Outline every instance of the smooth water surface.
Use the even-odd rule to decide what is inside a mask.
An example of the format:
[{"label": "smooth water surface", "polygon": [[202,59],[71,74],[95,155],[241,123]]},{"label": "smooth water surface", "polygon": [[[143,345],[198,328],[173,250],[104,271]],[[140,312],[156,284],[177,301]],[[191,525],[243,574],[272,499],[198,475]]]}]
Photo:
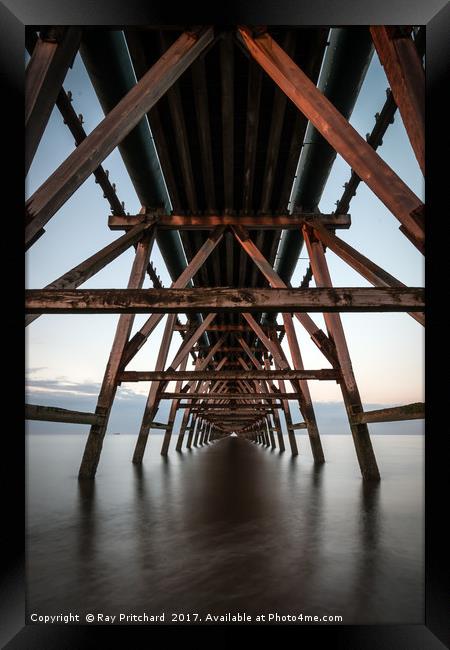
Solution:
[{"label": "smooth water surface", "polygon": [[372,436],[382,478],[380,484],[363,485],[350,435],[322,436],[326,465],[314,467],[306,436],[297,436],[301,456],[292,459],[288,450],[282,454],[234,437],[180,454],[172,449],[167,460],[160,457],[161,435],[150,437],[142,468],[137,468],[130,462],[136,438],[130,435],[107,435],[96,480],[78,482],[77,473],[87,435],[70,434],[54,435],[27,435],[27,612],[40,614],[77,613],[167,613],[187,612],[224,614],[230,612],[329,615],[342,615],[344,624],[394,623],[422,623],[424,602],[423,516],[423,436]]}]

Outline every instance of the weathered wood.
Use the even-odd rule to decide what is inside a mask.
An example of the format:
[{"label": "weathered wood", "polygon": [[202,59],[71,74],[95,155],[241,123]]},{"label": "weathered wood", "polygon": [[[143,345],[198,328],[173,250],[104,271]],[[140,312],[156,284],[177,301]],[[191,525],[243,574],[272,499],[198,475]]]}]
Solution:
[{"label": "weathered wood", "polygon": [[[268,140],[261,200],[261,211],[265,212],[269,211],[272,197],[272,193],[275,179],[275,174],[278,161],[281,138],[287,99],[286,95],[276,87],[274,93],[272,116]],[[293,29],[286,34],[283,44],[283,49],[292,57],[295,50],[295,42],[296,40]]]},{"label": "weathered wood", "polygon": [[295,429],[307,429],[308,427],[307,423],[305,422],[302,422],[298,423],[292,424],[292,428]]},{"label": "weathered wood", "polygon": [[69,27],[64,30],[59,39],[55,39],[51,42],[41,38],[38,39],[26,69],[25,82],[25,174],[28,172],[63,83],[69,67],[72,63],[78,49],[81,37],[81,31],[79,27]]},{"label": "weathered wood", "polygon": [[194,32],[185,32],[178,39],[76,149],[41,186],[30,198],[26,205],[29,222],[26,228],[26,241],[30,240],[49,220],[64,203],[138,123],[141,119],[211,41],[213,37],[213,28],[207,27]]},{"label": "weathered wood", "polygon": [[399,28],[382,26],[370,26],[372,37],[377,53],[386,75],[416,157],[423,174],[425,173],[425,74],[421,59],[416,46],[410,35],[399,33]]},{"label": "weathered wood", "polygon": [[224,212],[231,212],[234,208],[234,99],[234,44],[232,34],[227,34],[220,42],[221,87],[222,127],[223,171],[224,207]]},{"label": "weathered wood", "polygon": [[[218,332],[247,332],[254,331],[249,326],[241,324],[217,324],[209,327],[207,331]],[[272,330],[276,331],[284,331],[284,325],[270,325],[265,328],[267,332]],[[175,331],[185,331],[188,329],[188,325],[176,325],[174,328]]]},{"label": "weathered wood", "polygon": [[186,337],[183,341],[178,351],[170,364],[169,370],[176,370],[185,358],[186,359],[192,347],[201,337],[208,328],[209,325],[216,316],[216,314],[212,313],[207,315],[203,322],[197,327],[190,337]]},{"label": "weathered wood", "polygon": [[[355,270],[375,286],[402,287],[407,286],[352,247],[347,243],[319,224],[312,224],[317,237],[331,250],[347,263]],[[425,326],[425,315],[422,313],[411,313],[410,315],[421,324]]]},{"label": "weathered wood", "polygon": [[418,241],[423,242],[425,238],[423,224],[412,217],[411,213],[424,206],[420,200],[378,155],[339,112],[307,76],[282,49],[267,32],[253,39],[250,29],[240,26],[238,33],[242,41],[250,53],[269,75],[310,121],[322,135],[397,218],[400,222]]},{"label": "weathered wood", "polygon": [[256,289],[234,289],[215,287],[217,288],[171,289],[130,289],[26,290],[25,308],[27,313],[57,314],[62,313],[166,313],[255,312],[385,312],[423,311],[425,306],[424,299],[424,289],[419,287],[409,288],[336,288],[280,289],[276,291],[264,288]]},{"label": "weathered wood", "polygon": [[[254,402],[257,400],[278,400],[283,397],[289,400],[298,400],[298,394],[290,392],[273,394],[271,393],[258,393],[254,392],[250,393],[205,393],[207,392],[196,395],[188,395],[189,399],[194,401],[198,400],[215,401],[220,400],[241,401],[247,403],[251,401]],[[172,393],[168,392],[160,393],[160,399],[178,399],[187,397],[186,393],[182,392],[178,392]]]},{"label": "weathered wood", "polygon": [[91,424],[91,425],[99,423],[101,419],[99,414],[68,410],[63,408],[43,406],[39,405],[25,404],[25,419],[32,420],[81,424]]},{"label": "weathered wood", "polygon": [[[323,463],[325,460],[319,432],[308,384],[306,381],[300,380],[299,387],[301,394],[299,401],[299,407],[307,425],[309,440],[312,453],[315,463]],[[294,368],[301,371],[304,367],[302,357],[291,314],[283,313],[283,321]],[[281,349],[281,344],[278,344]]]},{"label": "weathered wood", "polygon": [[[324,317],[328,332],[334,341],[342,376],[341,388],[355,446],[356,452],[362,475],[364,480],[379,480],[380,476],[368,429],[366,424],[354,425],[353,420],[354,416],[363,411],[360,395],[354,374],[342,324],[339,314],[324,313]],[[315,280],[316,286],[321,287],[332,287],[332,282],[325,256],[323,244],[314,237],[313,230],[304,225],[303,232]]]},{"label": "weathered wood", "polygon": [[216,203],[214,183],[214,172],[212,150],[209,106],[206,76],[205,60],[203,56],[193,63],[192,68],[192,76],[194,84],[194,99],[197,113],[198,131],[198,135],[201,155],[202,175],[204,181],[206,204],[207,209],[211,212],[216,209]]},{"label": "weathered wood", "polygon": [[[179,399],[173,399],[170,409],[167,429],[165,434],[160,452],[162,456],[167,456],[169,450],[173,429],[174,424],[179,403]],[[187,365],[188,355],[186,355],[183,360],[180,367],[181,370],[185,370]],[[179,392],[182,386],[182,382],[180,381],[176,383],[175,390]],[[161,401],[161,393],[159,393],[159,398]],[[198,357],[195,362],[198,363]]]},{"label": "weathered wood", "polygon": [[[48,289],[74,289],[81,285],[102,269],[126,250],[142,238],[143,231],[150,227],[155,228],[150,224],[141,223],[119,238],[57,279],[43,288]],[[38,318],[40,314],[29,315],[25,316],[25,324],[26,326]]]},{"label": "weathered wood", "polygon": [[[247,230],[241,226],[232,226],[232,231],[237,240],[261,271],[273,288],[282,289],[288,288],[286,284],[275,271],[272,266],[250,238]],[[310,335],[312,340],[322,353],[333,366],[336,362],[334,344],[316,324],[307,313],[301,313],[297,312],[295,316]]]},{"label": "weathered wood", "polygon": [[407,405],[363,412],[353,415],[353,422],[356,424],[366,423],[389,422],[419,419],[425,419],[425,403],[413,403]]},{"label": "weathered wood", "polygon": [[[171,289],[183,288],[187,285],[221,240],[223,236],[224,228],[220,226],[213,229],[206,240],[191,261],[172,285]],[[123,353],[122,367],[125,367],[137,353],[161,320],[164,314],[153,313],[139,330],[130,340]]]},{"label": "weathered wood", "polygon": [[176,381],[180,379],[184,381],[212,381],[265,380],[283,379],[288,380],[303,379],[314,380],[335,380],[339,378],[339,373],[333,369],[321,369],[319,370],[262,370],[234,371],[230,370],[210,371],[204,370],[198,371],[125,371],[121,373],[119,378],[121,382],[152,381]]},{"label": "weathered wood", "polygon": [[[132,460],[133,464],[141,464],[143,459],[147,442],[149,431],[149,424],[156,415],[159,405],[159,399],[158,394],[160,387],[159,381],[152,381],[144,411],[141,425]],[[155,366],[156,371],[163,371],[166,363],[172,337],[175,318],[175,314],[169,314],[166,323]],[[165,388],[166,384],[162,386]]]},{"label": "weathered wood", "polygon": [[310,213],[278,215],[263,214],[255,216],[242,214],[238,216],[226,214],[222,215],[215,214],[209,215],[164,215],[150,212],[145,214],[131,215],[109,215],[108,220],[108,225],[111,230],[117,230],[128,229],[144,221],[156,221],[160,230],[178,230],[182,231],[199,230],[207,230],[219,226],[242,226],[250,230],[296,230],[306,222],[312,225],[316,223],[335,229],[348,229],[351,224],[351,218],[349,214],[334,214]]},{"label": "weathered wood", "polygon": [[[124,314],[120,316],[97,402],[96,413],[102,416],[102,422],[91,427],[85,448],[79,472],[79,478],[94,478],[100,457],[109,417],[118,383],[118,375],[124,348],[129,338],[134,320],[134,314]],[[155,229],[146,232],[142,240],[138,243],[128,283],[128,288],[138,288],[142,286],[148,264],[155,235]]]}]

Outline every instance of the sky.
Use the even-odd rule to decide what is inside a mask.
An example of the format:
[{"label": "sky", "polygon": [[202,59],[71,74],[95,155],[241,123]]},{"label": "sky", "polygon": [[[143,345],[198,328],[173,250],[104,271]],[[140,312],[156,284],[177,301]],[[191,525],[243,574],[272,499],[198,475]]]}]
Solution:
[{"label": "sky", "polygon": [[[43,315],[26,328],[27,402],[89,411],[94,410],[119,315]],[[363,404],[366,409],[424,401],[424,331],[422,326],[405,313],[341,314],[351,357]],[[41,288],[117,238],[122,233],[110,231],[107,225],[109,205],[92,175],[45,226],[46,232],[26,254],[26,288]],[[362,182],[350,204],[351,228],[336,232],[340,237],[408,286],[424,286],[424,262],[421,254],[398,229],[400,223]],[[25,195],[30,196],[74,149],[73,138],[56,107],[52,114],[27,178]],[[424,182],[398,111],[377,152],[419,197],[424,201]],[[364,137],[374,126],[376,112],[380,112],[386,98],[387,79],[375,53],[349,123]],[[335,382],[311,381],[309,385],[319,424],[324,433],[340,433],[349,431],[339,387]],[[85,129],[88,134],[104,116],[81,59],[78,54],[63,86],[72,92],[74,110],[83,115]],[[147,382],[119,387],[108,430],[138,431],[149,386]],[[129,213],[136,214],[141,206],[117,149],[102,163]],[[133,247],[84,284],[80,288],[125,288],[134,256]],[[319,207],[323,213],[332,212],[350,176],[350,168],[338,154]],[[372,286],[329,250],[327,259],[334,287]],[[128,366],[129,370],[153,370],[165,319]],[[330,367],[302,327],[295,323],[305,369]],[[422,432],[423,421],[373,425],[371,432]],[[292,286],[299,286],[308,265],[307,252],[304,246],[292,279]],[[151,257],[165,287],[171,282],[155,242]],[[29,431],[60,430],[60,424],[31,422]],[[182,338],[175,333],[168,357],[169,361],[175,354]],[[136,315],[133,332],[147,319],[147,315]],[[323,316],[313,313],[312,318],[325,330]],[[73,431],[81,430],[79,425],[62,425]],[[147,275],[143,288],[152,286]]]}]

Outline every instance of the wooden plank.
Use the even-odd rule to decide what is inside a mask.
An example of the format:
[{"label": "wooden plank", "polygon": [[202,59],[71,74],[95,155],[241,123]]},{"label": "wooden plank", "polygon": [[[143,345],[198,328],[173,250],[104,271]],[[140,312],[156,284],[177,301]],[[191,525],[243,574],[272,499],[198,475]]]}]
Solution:
[{"label": "wooden plank", "polygon": [[97,424],[100,420],[100,416],[94,413],[90,413],[78,411],[74,411],[56,407],[52,407],[29,404],[25,404],[25,419],[30,420],[34,420],[66,423],[87,424]]},{"label": "wooden plank", "polygon": [[[208,331],[219,332],[248,332],[253,331],[251,327],[241,324],[223,324],[217,325],[208,326]],[[269,325],[266,329],[266,331],[284,331],[284,326],[280,325]],[[188,325],[176,325],[174,328],[175,331],[185,331],[188,329]]]},{"label": "wooden plank", "polygon": [[[319,224],[312,224],[316,235],[325,245],[365,278],[373,285],[380,287],[384,286],[391,287],[405,287],[405,285],[344,241]],[[422,313],[416,313],[412,312],[410,315],[421,324],[425,326],[425,315]]]},{"label": "wooden plank", "polygon": [[298,230],[305,222],[313,224],[318,223],[334,229],[348,229],[351,224],[351,218],[349,214],[333,214],[311,213],[276,215],[265,214],[257,215],[233,215],[227,214],[221,215],[217,214],[205,215],[183,215],[179,214],[163,215],[151,212],[145,214],[131,215],[109,215],[108,220],[108,225],[111,230],[120,230],[130,228],[146,220],[157,220],[159,230],[207,230],[219,226],[242,226],[250,230]]},{"label": "wooden plank", "polygon": [[380,25],[370,27],[372,37],[377,53],[386,75],[416,157],[423,174],[425,174],[425,74],[421,59],[416,46],[410,34],[401,34],[399,28]]},{"label": "wooden plank", "polygon": [[[266,400],[278,400],[282,397],[288,400],[296,400],[299,398],[297,393],[288,392],[275,394],[271,393],[259,393],[253,392],[249,393],[239,392],[228,392],[224,394],[218,393],[205,392],[203,393],[193,395],[189,394],[189,399],[196,401],[200,400],[213,401],[221,400],[247,402],[265,399]],[[160,399],[164,400],[179,399],[187,397],[185,392],[165,392],[160,394]]]},{"label": "wooden plank", "polygon": [[81,29],[77,27],[59,28],[63,32],[58,40],[51,41],[40,38],[38,39],[25,72],[25,173],[27,174],[47,124],[68,70],[72,63],[78,49],[81,37]]},{"label": "wooden plank", "polygon": [[[95,254],[76,266],[66,273],[43,288],[47,289],[74,289],[81,285],[115,259],[126,250],[140,240],[144,231],[149,227],[155,228],[151,224],[142,223],[137,225],[127,233],[105,247]],[[38,318],[40,314],[30,314],[25,317],[25,327]]]},{"label": "wooden plank", "polygon": [[232,212],[234,209],[234,117],[235,113],[234,104],[234,46],[232,34],[228,34],[220,42],[221,89],[222,123],[223,174],[224,202],[224,212]]},{"label": "wooden plank", "polygon": [[206,370],[194,371],[123,371],[120,376],[120,382],[153,381],[175,381],[179,380],[190,381],[211,381],[268,380],[280,379],[291,380],[299,379],[318,380],[335,380],[339,378],[339,373],[333,369],[305,370],[259,370],[237,371],[229,371],[220,369],[220,371],[210,371]]},{"label": "wooden plank", "polygon": [[[79,472],[79,478],[94,478],[100,457],[109,417],[118,383],[118,377],[123,351],[130,335],[134,320],[134,314],[122,314],[119,319],[114,339],[104,375],[96,407],[96,413],[102,416],[102,422],[92,426],[86,444]],[[138,244],[128,283],[128,288],[137,288],[142,286],[148,264],[155,235],[155,229],[147,231],[144,237]]]},{"label": "wooden plank", "polygon": [[269,75],[311,122],[329,143],[344,159],[395,216],[411,235],[420,243],[425,241],[423,219],[417,220],[410,214],[424,206],[418,198],[368,144],[267,32],[253,39],[249,28],[239,27],[238,34],[250,53]]},{"label": "wooden plank", "polygon": [[288,288],[276,290],[264,288],[234,289],[216,287],[210,288],[176,289],[118,289],[38,290],[32,289],[26,291],[25,308],[27,313],[58,314],[73,313],[175,313],[246,312],[354,312],[396,312],[423,311],[425,306],[424,299],[424,289],[419,287],[409,288],[367,288],[363,287],[349,288],[319,288],[297,289]]},{"label": "wooden plank", "polygon": [[198,131],[198,135],[201,157],[202,175],[205,189],[206,207],[209,212],[214,212],[216,209],[216,202],[214,182],[214,171],[211,139],[210,116],[206,75],[205,60],[203,56],[193,63],[192,68],[192,76],[194,84],[194,92],[193,92],[197,115]]},{"label": "wooden plank", "polygon": [[[379,480],[380,476],[368,429],[366,424],[354,424],[353,417],[363,411],[361,400],[347,345],[344,331],[339,313],[325,313],[324,317],[328,332],[333,339],[336,347],[336,351],[342,375],[341,388],[353,438],[360,469],[364,480]],[[331,288],[332,282],[325,256],[323,244],[314,237],[313,230],[305,226],[303,230],[303,234],[307,248],[315,280],[316,286]],[[394,289],[398,291],[403,289]]]},{"label": "wooden plank", "polygon": [[247,93],[247,107],[244,158],[243,183],[243,192],[242,207],[245,212],[251,213],[252,209],[253,195],[253,186],[255,167],[260,103],[262,80],[262,69],[254,62],[250,59],[249,64],[249,69]]},{"label": "wooden plank", "polygon": [[[286,94],[275,87],[270,129],[267,145],[267,150],[265,163],[264,176],[261,199],[261,211],[264,213],[269,211],[271,206],[272,192],[274,184],[275,176],[279,155],[280,144],[286,106],[287,102]],[[283,44],[283,49],[292,57],[294,53],[296,40],[294,30],[290,30],[286,34]]]},{"label": "wooden plank", "polygon": [[27,202],[26,206],[29,222],[26,228],[26,241],[30,240],[48,221],[86,179],[127,135],[200,53],[213,39],[213,28],[207,27],[194,32],[184,32],[169,49],[74,151],[41,186]]},{"label": "wooden plank", "polygon": [[354,415],[353,420],[355,424],[367,423],[388,422],[400,421],[418,419],[425,419],[425,403],[413,403],[407,405],[382,409],[362,412]]}]

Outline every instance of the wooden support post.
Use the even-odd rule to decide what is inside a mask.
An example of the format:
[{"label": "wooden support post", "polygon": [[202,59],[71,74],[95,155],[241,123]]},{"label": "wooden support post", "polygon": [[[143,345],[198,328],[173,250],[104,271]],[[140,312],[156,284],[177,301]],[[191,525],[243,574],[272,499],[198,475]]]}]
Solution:
[{"label": "wooden support post", "polygon": [[194,447],[197,447],[198,445],[199,438],[203,424],[203,420],[202,418],[198,418],[198,422],[196,430],[194,440],[194,444],[193,442]]},{"label": "wooden support post", "polygon": [[423,211],[424,205],[419,199],[358,133],[305,74],[274,40],[267,32],[253,39],[250,29],[241,26],[238,31],[240,38],[250,53],[275,82],[332,146],[396,217],[418,243],[420,249],[425,241],[423,213],[417,220],[412,213]]},{"label": "wooden support post", "polygon": [[199,418],[195,416],[193,416],[191,420],[191,425],[189,429],[188,440],[187,438],[186,448],[191,450],[194,437],[194,434],[199,422]]},{"label": "wooden support post", "polygon": [[[134,314],[125,314],[120,316],[98,399],[95,414],[102,416],[102,423],[93,425],[90,430],[79,472],[79,478],[94,478],[100,457],[104,438],[114,397],[117,389],[121,358],[130,334],[134,320]],[[155,235],[155,228],[145,233],[143,238],[138,244],[127,288],[140,288],[143,283]]]},{"label": "wooden support post", "polygon": [[402,34],[398,27],[382,26],[370,26],[371,34],[377,53],[386,75],[416,157],[423,174],[425,174],[425,74],[421,59],[416,46],[410,34]]},{"label": "wooden support post", "polygon": [[[362,475],[365,480],[379,480],[380,476],[368,429],[366,424],[353,424],[353,417],[363,412],[362,404],[353,370],[344,332],[339,314],[331,314],[325,313],[324,317],[329,334],[333,338],[342,374],[341,387],[359,463]],[[316,286],[323,287],[333,287],[325,256],[322,243],[315,238],[312,230],[305,226],[303,232],[309,255]]]},{"label": "wooden support post", "polygon": [[[309,440],[313,457],[316,463],[323,463],[325,460],[319,432],[308,384],[306,380],[299,380],[299,388],[302,395],[299,400],[299,407],[307,425]],[[291,314],[284,313],[283,318],[286,334],[294,368],[298,370],[304,369],[302,358]]]},{"label": "wooden support post", "polygon": [[25,79],[25,172],[27,174],[49,119],[68,70],[72,64],[78,49],[81,37],[81,31],[79,27],[52,28],[60,33],[54,38],[38,38],[26,70]]},{"label": "wooden support post", "polygon": [[269,417],[268,415],[264,420],[265,424],[265,427],[268,433],[270,441],[271,447],[272,449],[276,449],[276,444],[274,436],[272,427],[270,426]]},{"label": "wooden support post", "polygon": [[[291,451],[292,456],[298,456],[298,448],[292,424],[292,419],[290,411],[289,402],[283,398],[282,402],[284,417],[285,417],[288,435]],[[284,392],[285,390],[285,385],[284,380],[279,379],[278,382],[280,390]]]},{"label": "wooden support post", "polygon": [[[174,424],[179,404],[179,399],[175,398],[172,402],[170,409],[168,423],[168,428],[165,434],[161,450],[161,455],[167,456],[169,449]],[[180,366],[182,370],[186,369],[188,358],[188,352],[182,361]],[[178,393],[182,386],[182,380],[176,383],[175,389]]]},{"label": "wooden support post", "polygon": [[168,89],[213,39],[213,28],[207,27],[194,32],[184,32],[165,53],[76,149],[41,186],[27,202],[26,207],[29,220],[26,230],[26,243],[30,240],[48,221],[86,179],[130,132]]},{"label": "wooden support post", "polygon": [[[151,423],[158,409],[159,403],[158,393],[160,389],[160,382],[153,381],[150,388],[139,433],[133,457],[133,464],[141,464],[145,450]],[[175,314],[168,314],[166,324],[156,363],[156,370],[162,371],[166,363],[173,332],[173,326],[175,322]]]}]

